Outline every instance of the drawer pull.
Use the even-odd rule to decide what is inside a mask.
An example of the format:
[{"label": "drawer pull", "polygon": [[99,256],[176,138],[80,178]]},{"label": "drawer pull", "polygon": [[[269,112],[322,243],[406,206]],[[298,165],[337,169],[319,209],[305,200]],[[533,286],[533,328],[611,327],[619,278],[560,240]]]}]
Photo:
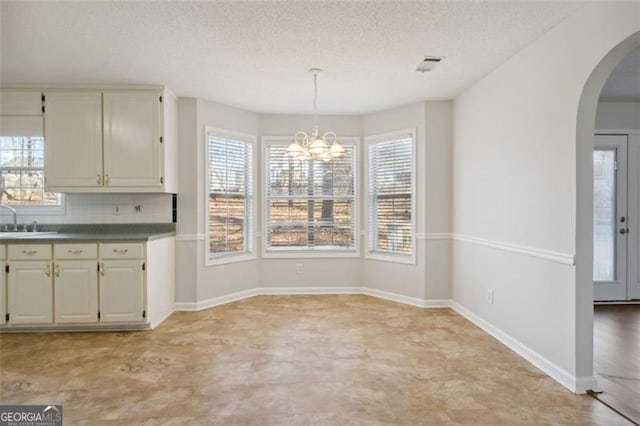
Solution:
[{"label": "drawer pull", "polygon": [[55,267],[55,277],[60,277],[60,268],[59,264],[56,264]]},{"label": "drawer pull", "polygon": [[104,263],[101,263],[100,266],[100,275],[103,276],[105,275],[105,267]]},{"label": "drawer pull", "polygon": [[126,254],[128,251],[128,249],[113,249],[114,253],[119,254]]},{"label": "drawer pull", "polygon": [[51,264],[47,264],[45,271],[45,273],[46,277],[50,277],[51,275]]},{"label": "drawer pull", "polygon": [[33,255],[39,252],[36,250],[22,250],[22,253],[29,256]]},{"label": "drawer pull", "polygon": [[100,174],[97,174],[96,181],[97,179],[97,184],[100,185],[102,185],[102,178]]},{"label": "drawer pull", "polygon": [[84,250],[79,249],[75,249],[73,250],[68,250],[68,252],[74,255],[79,255],[84,252],[82,251]]}]

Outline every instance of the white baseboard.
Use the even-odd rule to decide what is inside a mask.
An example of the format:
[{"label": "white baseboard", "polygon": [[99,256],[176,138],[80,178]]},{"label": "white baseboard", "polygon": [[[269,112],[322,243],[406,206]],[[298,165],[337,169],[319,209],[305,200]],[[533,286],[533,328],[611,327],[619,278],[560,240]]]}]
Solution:
[{"label": "white baseboard", "polygon": [[597,383],[597,379],[593,376],[585,376],[583,377],[576,377],[575,382],[575,388],[574,392],[578,394],[583,394],[590,390],[598,390],[599,388]]},{"label": "white baseboard", "polygon": [[431,300],[421,299],[380,290],[367,287],[363,287],[360,293],[366,295],[383,299],[413,306],[424,308],[445,308],[450,306],[450,300],[443,300],[437,299]]},{"label": "white baseboard", "polygon": [[251,289],[234,293],[219,297],[207,299],[202,301],[195,302],[176,302],[176,311],[198,311],[221,305],[245,299],[258,295],[258,289]]},{"label": "white baseboard", "polygon": [[362,287],[262,287],[257,289],[259,295],[303,295],[307,294],[314,295],[327,295],[350,294],[362,294]]},{"label": "white baseboard", "polygon": [[446,308],[450,306],[451,301],[447,299],[438,299],[426,300],[384,291],[366,287],[352,286],[347,287],[268,287],[256,288],[219,297],[196,302],[176,302],[176,311],[197,311],[248,298],[260,295],[316,295],[347,294],[366,295],[405,304],[425,308]]},{"label": "white baseboard", "polygon": [[454,301],[451,301],[451,308],[459,314],[464,317],[495,338],[510,349],[541,370],[566,388],[575,393],[584,393],[589,389],[593,389],[596,385],[595,377],[576,377],[538,353],[480,317],[462,305]]},{"label": "white baseboard", "polygon": [[176,311],[175,307],[174,309],[167,312],[166,314],[155,321],[150,322],[150,328],[153,329],[154,329],[163,322]]}]

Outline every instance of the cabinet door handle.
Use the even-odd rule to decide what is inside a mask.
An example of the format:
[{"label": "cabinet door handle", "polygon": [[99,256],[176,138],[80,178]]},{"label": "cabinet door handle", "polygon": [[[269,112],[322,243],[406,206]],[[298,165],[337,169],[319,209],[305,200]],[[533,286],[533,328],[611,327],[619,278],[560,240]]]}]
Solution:
[{"label": "cabinet door handle", "polygon": [[105,275],[105,268],[104,263],[101,263],[100,266],[100,275],[103,276]]},{"label": "cabinet door handle", "polygon": [[105,186],[108,186],[110,182],[110,179],[109,174],[105,174],[104,183],[105,181]]},{"label": "cabinet door handle", "polygon": [[128,251],[128,249],[114,249],[114,253],[119,254],[126,254]]},{"label": "cabinet door handle", "polygon": [[26,255],[30,256],[35,254],[39,251],[35,250],[22,250],[22,252],[25,256]]},{"label": "cabinet door handle", "polygon": [[79,249],[75,249],[73,250],[68,250],[68,252],[74,255],[78,255],[84,252],[82,251],[84,250]]},{"label": "cabinet door handle", "polygon": [[51,275],[51,264],[47,264],[45,271],[45,273],[46,277],[50,277]]},{"label": "cabinet door handle", "polygon": [[55,277],[60,277],[60,268],[59,264],[55,264]]},{"label": "cabinet door handle", "polygon": [[97,183],[98,185],[102,185],[102,176],[99,174],[97,174],[97,179],[96,177]]}]

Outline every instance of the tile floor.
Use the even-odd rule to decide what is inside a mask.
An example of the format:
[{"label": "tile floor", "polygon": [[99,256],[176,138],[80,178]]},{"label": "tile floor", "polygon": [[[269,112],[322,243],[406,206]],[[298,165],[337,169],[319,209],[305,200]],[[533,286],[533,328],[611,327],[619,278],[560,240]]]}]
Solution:
[{"label": "tile floor", "polygon": [[0,399],[3,404],[63,404],[65,424],[311,425],[348,425],[371,424],[409,425],[464,424],[501,425],[627,425],[625,420],[591,397],[574,395],[450,309],[421,309],[364,296],[269,296],[257,297],[204,311],[176,313],[158,328],[151,332],[18,334],[0,335]]}]

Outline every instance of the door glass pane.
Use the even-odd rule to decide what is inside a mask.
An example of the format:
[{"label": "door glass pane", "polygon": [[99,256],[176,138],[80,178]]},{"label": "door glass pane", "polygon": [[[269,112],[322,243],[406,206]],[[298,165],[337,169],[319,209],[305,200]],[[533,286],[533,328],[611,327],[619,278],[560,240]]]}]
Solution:
[{"label": "door glass pane", "polygon": [[594,250],[593,277],[594,281],[616,281],[616,172],[615,168],[616,150],[596,150],[593,155],[594,167]]}]

